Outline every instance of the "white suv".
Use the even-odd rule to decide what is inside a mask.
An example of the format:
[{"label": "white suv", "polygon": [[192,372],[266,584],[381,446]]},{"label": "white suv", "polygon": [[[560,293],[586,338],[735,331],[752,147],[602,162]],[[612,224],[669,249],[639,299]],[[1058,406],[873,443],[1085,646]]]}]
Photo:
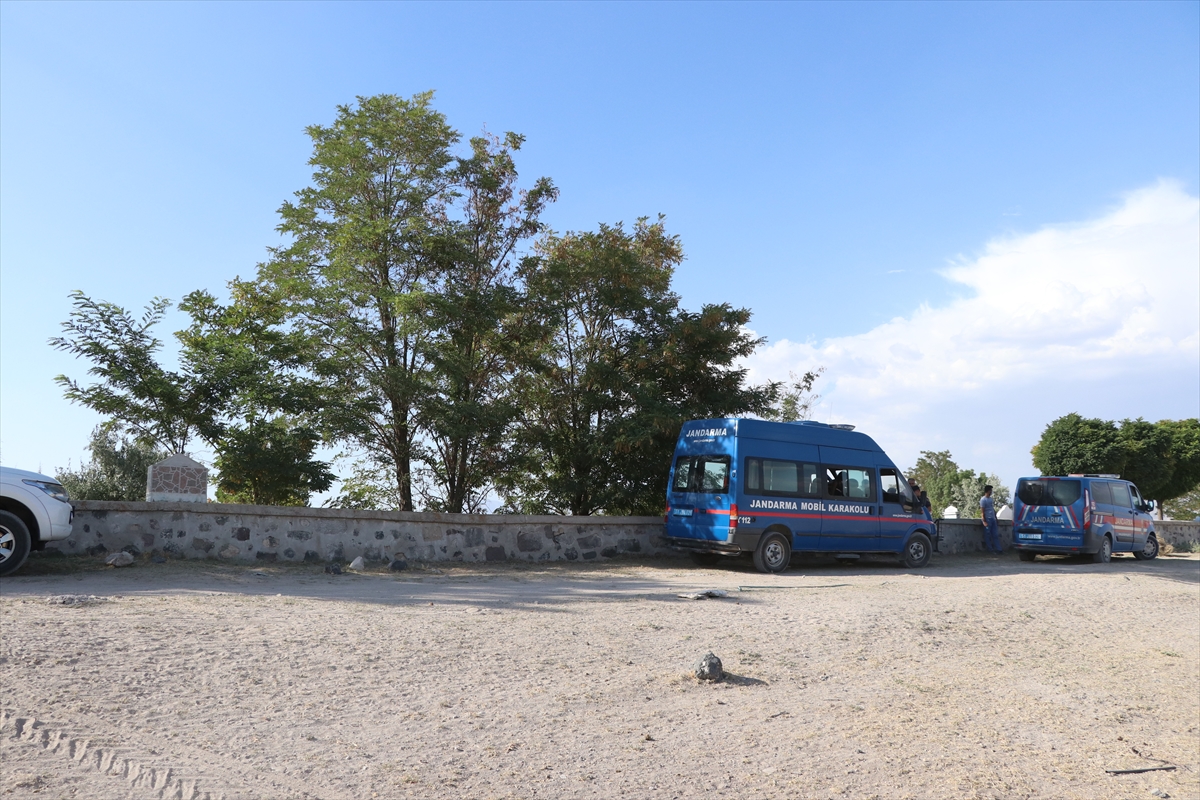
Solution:
[{"label": "white suv", "polygon": [[66,539],[70,534],[73,511],[65,488],[54,479],[37,473],[0,466],[0,576],[7,576],[19,568],[33,549],[42,549],[47,541]]}]

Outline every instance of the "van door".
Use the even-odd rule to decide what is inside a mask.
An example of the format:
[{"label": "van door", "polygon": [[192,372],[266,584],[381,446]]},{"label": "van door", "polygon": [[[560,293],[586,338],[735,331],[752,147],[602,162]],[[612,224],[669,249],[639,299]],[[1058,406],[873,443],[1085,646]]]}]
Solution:
[{"label": "van door", "polygon": [[917,513],[918,505],[911,488],[897,469],[889,467],[879,467],[881,500],[879,518],[880,535],[879,544],[880,550],[899,552],[905,537],[915,521],[925,519],[924,511]]},{"label": "van door", "polygon": [[880,550],[880,529],[878,511],[878,483],[874,468],[870,467],[823,464],[825,482],[820,547],[824,552],[867,552]]},{"label": "van door", "polygon": [[727,542],[730,525],[730,486],[732,457],[728,455],[713,454],[709,455],[683,455],[678,457],[673,471],[667,527],[668,536]]},{"label": "van door", "polygon": [[1133,552],[1134,530],[1134,515],[1132,507],[1132,500],[1128,484],[1124,482],[1113,482],[1109,484],[1112,497],[1113,527],[1116,539],[1113,545],[1113,552]]},{"label": "van door", "polygon": [[1140,552],[1145,549],[1146,542],[1151,524],[1151,518],[1149,514],[1141,510],[1144,502],[1134,484],[1128,484],[1132,502],[1133,539],[1132,546],[1132,552]]},{"label": "van door", "polygon": [[818,549],[821,526],[820,504],[822,495],[821,468],[815,463],[779,458],[746,457],[741,482],[745,496],[738,504],[739,514],[752,531],[761,531],[771,527],[786,526],[792,533],[791,547],[795,551],[814,551]]}]

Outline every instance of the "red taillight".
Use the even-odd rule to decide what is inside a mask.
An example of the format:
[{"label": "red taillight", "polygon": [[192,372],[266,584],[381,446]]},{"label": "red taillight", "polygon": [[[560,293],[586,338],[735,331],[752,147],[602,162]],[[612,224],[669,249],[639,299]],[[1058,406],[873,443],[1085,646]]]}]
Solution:
[{"label": "red taillight", "polygon": [[669,521],[670,508],[671,507],[667,506],[664,511],[663,520],[664,518],[664,523],[670,522]]},{"label": "red taillight", "polygon": [[735,532],[737,527],[738,513],[736,504],[731,504],[729,512],[729,530],[731,533]]}]

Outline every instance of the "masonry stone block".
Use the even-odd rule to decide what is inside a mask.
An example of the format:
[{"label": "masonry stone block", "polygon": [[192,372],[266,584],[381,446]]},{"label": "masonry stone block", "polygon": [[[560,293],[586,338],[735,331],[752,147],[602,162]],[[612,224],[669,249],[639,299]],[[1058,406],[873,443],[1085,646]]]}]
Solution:
[{"label": "masonry stone block", "polygon": [[521,531],[517,535],[517,542],[518,550],[522,552],[536,552],[542,550],[542,543],[539,537],[535,534]]}]

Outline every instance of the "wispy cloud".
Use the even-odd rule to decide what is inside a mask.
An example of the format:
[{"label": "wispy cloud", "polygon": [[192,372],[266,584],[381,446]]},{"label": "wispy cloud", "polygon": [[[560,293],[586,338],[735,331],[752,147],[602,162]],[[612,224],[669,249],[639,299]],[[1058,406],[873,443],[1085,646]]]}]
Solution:
[{"label": "wispy cloud", "polygon": [[919,449],[950,447],[955,454],[994,461],[974,464],[976,469],[1028,471],[1028,450],[1049,420],[1070,410],[1114,417],[1196,416],[1200,391],[1200,199],[1186,193],[1178,183],[1167,181],[1127,194],[1120,206],[1099,218],[990,241],[978,257],[961,259],[940,272],[945,279],[972,290],[972,295],[940,307],[925,306],[862,334],[806,343],[781,340],[763,349],[747,362],[755,379],[778,379],[817,364],[827,366],[824,414],[834,408],[839,421],[852,421],[902,452],[895,457],[913,459]]}]

